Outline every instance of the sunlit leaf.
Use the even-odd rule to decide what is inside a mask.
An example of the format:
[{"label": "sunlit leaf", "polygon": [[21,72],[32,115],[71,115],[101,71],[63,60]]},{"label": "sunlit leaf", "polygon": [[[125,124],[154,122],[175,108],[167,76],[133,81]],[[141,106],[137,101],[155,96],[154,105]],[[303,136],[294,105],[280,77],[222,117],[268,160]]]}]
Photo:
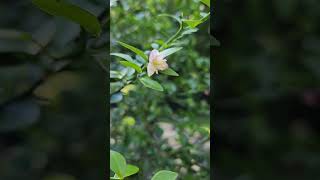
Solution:
[{"label": "sunlit leaf", "polygon": [[200,1],[209,7],[210,7],[210,0],[200,0]]},{"label": "sunlit leaf", "polygon": [[126,172],[126,166],[127,166],[125,158],[119,153],[115,151],[111,150],[110,151],[110,168],[118,177],[123,178],[125,176]]},{"label": "sunlit leaf", "polygon": [[153,176],[151,180],[176,180],[178,176],[179,175],[175,172],[170,171],[166,170],[163,170],[159,171]]},{"label": "sunlit leaf", "polygon": [[128,164],[126,168],[125,178],[126,177],[127,177],[135,174],[139,172],[139,168],[136,166],[129,164]]},{"label": "sunlit leaf", "polygon": [[136,85],[130,84],[127,85],[121,89],[121,92],[125,95],[127,95],[132,91],[136,90]]},{"label": "sunlit leaf", "polygon": [[187,24],[189,27],[194,28],[196,27],[204,21],[200,20],[194,20],[184,19],[183,22]]}]

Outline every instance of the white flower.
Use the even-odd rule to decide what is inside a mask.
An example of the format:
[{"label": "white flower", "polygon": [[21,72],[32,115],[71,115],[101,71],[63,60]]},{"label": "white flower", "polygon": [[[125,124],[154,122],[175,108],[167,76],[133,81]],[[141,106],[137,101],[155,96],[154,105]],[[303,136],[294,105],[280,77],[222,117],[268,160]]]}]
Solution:
[{"label": "white flower", "polygon": [[154,49],[154,50],[151,51],[149,57],[149,62],[147,68],[148,75],[149,77],[153,75],[154,73],[158,74],[158,70],[164,70],[168,68],[168,64],[165,62],[167,61],[159,52],[159,51]]}]

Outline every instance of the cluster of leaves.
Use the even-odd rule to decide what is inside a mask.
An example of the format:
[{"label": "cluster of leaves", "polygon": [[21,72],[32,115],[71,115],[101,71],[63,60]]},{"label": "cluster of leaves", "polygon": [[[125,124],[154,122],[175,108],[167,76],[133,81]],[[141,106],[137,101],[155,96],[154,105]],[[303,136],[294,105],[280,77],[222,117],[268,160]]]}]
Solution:
[{"label": "cluster of leaves", "polygon": [[[210,63],[208,55],[209,50],[207,19],[210,13],[201,13],[209,10],[200,1],[196,3],[192,0],[184,2],[178,1],[155,1],[145,0],[142,7],[140,1],[126,0],[128,1],[114,1],[111,8],[111,48],[116,61],[112,61],[110,65],[110,72],[111,84],[110,91],[112,108],[111,109],[111,148],[125,154],[128,159],[142,169],[144,173],[137,173],[129,178],[136,179],[149,179],[159,167],[163,169],[169,169],[179,173],[179,177],[185,179],[209,179],[209,156],[208,147],[210,135],[209,124],[209,94],[210,78],[209,69]],[[171,72],[160,71],[160,75],[155,75],[150,78],[146,76],[146,66],[148,62],[148,54],[151,49],[156,49],[161,53],[169,55],[168,62]],[[176,133],[173,139],[164,138],[169,131]],[[129,53],[117,53],[129,49]],[[168,21],[168,17],[175,21]]]},{"label": "cluster of leaves", "polygon": [[[110,72],[110,79],[119,79],[116,81],[111,83],[110,93],[111,95],[111,103],[116,103],[122,100],[122,92],[117,92],[123,88],[126,89],[133,86],[132,85],[134,81],[135,83],[137,78],[145,87],[155,90],[160,91],[164,90],[161,84],[155,80],[152,79],[147,76],[145,71],[147,66],[148,60],[147,54],[151,51],[143,51],[133,46],[123,42],[117,41],[120,45],[134,53],[136,58],[132,58],[129,54],[121,53],[112,53],[110,54],[124,60],[119,61],[120,64],[125,67],[128,67],[127,72],[112,70]],[[168,56],[181,50],[183,47],[178,47],[180,38],[181,40],[185,35],[189,35],[198,31],[196,27],[207,20],[210,16],[210,12],[206,13],[200,13],[201,17],[200,19],[188,19],[183,17],[183,12],[180,16],[176,16],[167,14],[160,14],[159,16],[165,17],[169,17],[177,21],[179,25],[178,30],[175,34],[170,37],[167,41],[160,39],[155,40],[151,45],[152,49],[157,49],[160,51],[160,55],[164,58]],[[160,72],[163,74],[171,76],[179,76],[179,74],[171,68],[168,68]],[[210,0],[202,0],[201,2],[205,4],[210,8]]]},{"label": "cluster of leaves", "polygon": [[[118,152],[110,150],[110,166],[111,170],[116,174],[112,177],[109,178],[112,179],[124,179],[129,176],[133,175],[139,172],[139,168],[133,165],[129,164],[127,164],[125,158]],[[178,174],[174,172],[166,170],[160,170],[150,179],[153,180],[175,180],[178,176]]]}]

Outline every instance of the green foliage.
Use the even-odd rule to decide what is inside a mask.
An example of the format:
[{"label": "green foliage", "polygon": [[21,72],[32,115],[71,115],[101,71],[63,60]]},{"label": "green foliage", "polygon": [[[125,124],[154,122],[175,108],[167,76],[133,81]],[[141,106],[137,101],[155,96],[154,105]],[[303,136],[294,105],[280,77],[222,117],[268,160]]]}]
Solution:
[{"label": "green foliage", "polygon": [[[209,179],[210,169],[209,142],[210,138],[209,127],[209,98],[210,74],[208,21],[209,16],[208,9],[200,2],[196,2],[192,0],[182,1],[175,0],[171,1],[157,1],[148,0],[141,3],[142,1],[128,0],[124,1],[116,1],[111,7],[111,49],[112,60],[110,64],[111,89],[112,89],[111,97],[115,94],[122,93],[122,100],[115,103],[111,110],[111,148],[123,152],[128,160],[140,168],[139,172],[128,179],[176,179],[179,173],[179,178],[188,180],[197,179]],[[153,49],[157,49],[166,60],[169,68],[164,70],[159,70],[159,74],[148,77],[147,73],[149,61],[148,56]],[[135,71],[130,67],[122,65],[116,59],[121,59],[135,64],[141,68],[141,72]],[[195,26],[182,21],[191,19],[202,21]],[[169,169],[173,171],[156,171],[160,169]]]},{"label": "green foliage", "polygon": [[128,44],[118,41],[119,44],[124,47],[130,50],[135,53],[141,57],[146,61],[148,61],[148,57],[145,55],[143,51],[139,50],[139,49],[132,46]]},{"label": "green foliage", "polygon": [[75,22],[81,25],[89,32],[93,34],[98,36],[101,32],[101,28],[99,22],[95,16],[89,12],[79,7],[72,4],[68,3],[63,0],[32,0],[32,4],[33,3],[41,9],[46,12],[54,16],[60,16],[66,18]]},{"label": "green foliage", "polygon": [[[139,168],[133,165],[127,164],[125,158],[119,153],[115,151],[110,150],[110,169],[116,174],[112,177],[109,178],[112,179],[121,179],[119,180],[125,179],[130,176],[134,175],[139,172]],[[178,176],[179,175],[175,172],[164,170],[160,170],[153,176],[151,180],[175,180]]]},{"label": "green foliage", "polygon": [[160,170],[162,171],[157,172],[152,178],[151,180],[176,180],[178,176],[178,174],[174,172],[165,170]]},{"label": "green foliage", "polygon": [[110,150],[110,168],[118,177],[123,178],[125,176],[126,170],[127,165],[126,162],[125,158],[119,153],[115,151]]},{"label": "green foliage", "polygon": [[159,91],[163,91],[163,87],[156,81],[151,79],[152,78],[146,77],[141,77],[143,78],[139,78],[140,82],[146,87]]},{"label": "green foliage", "polygon": [[160,54],[164,57],[166,57],[176,52],[181,50],[183,48],[181,47],[175,47],[166,49],[165,50],[160,52]]},{"label": "green foliage", "polygon": [[143,72],[142,71],[142,70],[137,64],[127,61],[120,61],[119,63],[123,65],[123,66],[130,67],[134,69],[139,73]]},{"label": "green foliage", "polygon": [[167,69],[160,72],[162,73],[170,76],[179,76],[179,74],[172,69],[170,68]]}]

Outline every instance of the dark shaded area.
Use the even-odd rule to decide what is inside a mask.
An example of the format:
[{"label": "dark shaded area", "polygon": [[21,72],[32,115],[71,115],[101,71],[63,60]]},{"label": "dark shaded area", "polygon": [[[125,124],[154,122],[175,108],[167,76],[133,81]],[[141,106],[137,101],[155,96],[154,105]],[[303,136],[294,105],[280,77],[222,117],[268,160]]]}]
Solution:
[{"label": "dark shaded area", "polygon": [[212,48],[213,61],[214,107],[215,150],[213,166],[214,179],[224,180],[237,179],[245,180],[266,179],[297,180],[312,180],[320,178],[320,144],[319,135],[320,95],[319,85],[320,73],[320,34],[319,30],[320,2],[315,0],[287,0],[281,1],[273,0],[269,1],[265,0],[259,1],[252,0],[234,1],[223,0],[215,3],[215,11],[212,20],[212,33],[221,41],[221,46]]},{"label": "dark shaded area", "polygon": [[[103,63],[107,66],[107,61],[109,45],[109,33],[106,28],[98,39],[91,36],[83,30],[80,26],[65,19],[50,16],[36,8],[30,1],[1,1],[0,6],[0,141],[0,180],[38,179],[51,180],[74,180],[103,179],[107,177],[106,172],[108,143],[106,143],[109,135],[107,121],[107,91],[108,87],[107,74],[101,67]],[[106,1],[98,0],[91,1],[75,0],[70,1],[98,16],[104,28],[108,27],[106,16],[109,6]]]}]

